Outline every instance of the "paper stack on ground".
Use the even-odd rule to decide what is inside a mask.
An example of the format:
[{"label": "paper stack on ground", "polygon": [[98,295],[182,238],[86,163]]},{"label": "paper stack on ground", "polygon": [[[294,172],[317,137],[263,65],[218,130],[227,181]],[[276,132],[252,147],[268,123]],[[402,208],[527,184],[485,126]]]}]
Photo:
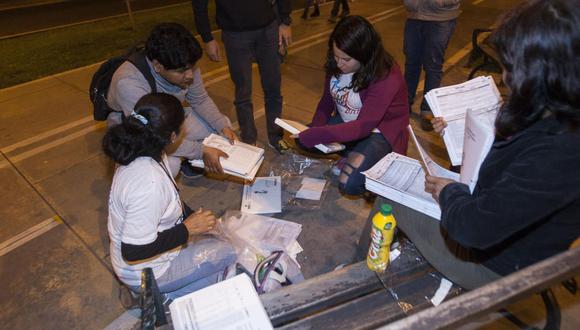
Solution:
[{"label": "paper stack on ground", "polygon": [[258,177],[250,184],[244,184],[241,211],[254,214],[259,214],[276,213],[281,212],[281,186],[282,184],[280,176],[274,176],[270,177]]},{"label": "paper stack on ground", "polygon": [[[439,220],[441,215],[439,204],[434,200],[430,194],[424,191],[425,173],[420,161],[392,152],[378,162],[370,169],[361,174],[366,175],[365,185],[366,189],[387,198],[435,218]],[[459,180],[459,175],[448,170],[446,174],[456,181]]]},{"label": "paper stack on ground", "polygon": [[443,117],[448,124],[443,137],[452,165],[461,165],[462,160],[465,123],[465,118],[467,109],[471,109],[478,121],[492,130],[497,113],[502,101],[500,94],[491,76],[477,77],[461,84],[453,85],[434,89],[428,92],[425,97],[435,117]]},{"label": "paper stack on ground", "polygon": [[[220,162],[225,173],[239,177],[248,180],[253,180],[264,159],[264,149],[238,141],[236,141],[232,145],[227,138],[214,134],[212,134],[203,140],[203,145],[205,146],[221,150],[227,154],[228,154],[228,158],[220,158]],[[190,160],[191,165],[196,167],[203,168],[204,166],[203,160],[200,159]]]},{"label": "paper stack on ground", "polygon": [[169,306],[174,328],[178,330],[186,330],[251,329],[262,330],[273,329],[272,325],[250,278],[245,273],[176,299]]},{"label": "paper stack on ground", "polygon": [[[275,123],[282,128],[292,134],[298,134],[302,131],[308,129],[306,125],[292,120],[276,118]],[[325,153],[331,153],[340,151],[345,149],[345,145],[338,143],[331,143],[327,144],[321,144],[315,145],[315,148]]]}]

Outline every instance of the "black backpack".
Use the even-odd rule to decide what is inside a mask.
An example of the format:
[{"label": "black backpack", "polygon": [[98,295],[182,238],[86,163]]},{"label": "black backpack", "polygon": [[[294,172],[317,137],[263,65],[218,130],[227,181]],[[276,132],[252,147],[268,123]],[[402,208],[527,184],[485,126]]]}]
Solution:
[{"label": "black backpack", "polygon": [[96,121],[105,121],[110,113],[115,110],[109,107],[106,99],[108,90],[111,83],[112,77],[116,70],[126,61],[128,61],[135,65],[147,80],[151,88],[153,94],[156,92],[156,86],[154,78],[147,63],[144,49],[136,49],[126,55],[114,57],[104,62],[94,74],[92,78],[89,90],[90,101],[93,103],[93,116]]}]

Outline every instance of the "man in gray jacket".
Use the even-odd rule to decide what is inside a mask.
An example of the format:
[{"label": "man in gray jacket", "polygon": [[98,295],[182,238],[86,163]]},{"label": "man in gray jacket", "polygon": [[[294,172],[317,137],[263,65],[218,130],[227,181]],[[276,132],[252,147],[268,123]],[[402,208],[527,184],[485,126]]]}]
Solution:
[{"label": "man in gray jacket", "polygon": [[[226,154],[217,149],[206,147],[202,144],[203,139],[212,133],[221,134],[232,141],[238,139],[231,127],[230,120],[220,112],[205,90],[199,68],[195,65],[202,55],[202,50],[200,45],[190,32],[183,26],[175,23],[161,23],[154,28],[149,36],[145,46],[146,60],[155,81],[157,92],[170,94],[178,98],[182,102],[186,101],[188,105],[184,110],[186,117],[180,134],[171,146],[168,156],[170,166],[173,176],[177,176],[180,166],[183,175],[189,177],[196,176],[196,172],[191,167],[187,160],[192,159],[203,159],[207,169],[211,172],[223,173],[218,157],[228,158]],[[123,116],[127,117],[132,114],[137,101],[144,95],[153,92],[147,80],[137,67],[127,61],[120,66],[113,75],[107,96],[107,101],[110,107],[116,111],[111,113],[107,120],[109,126],[120,123]]]},{"label": "man in gray jacket", "polygon": [[[402,0],[408,12],[408,16],[405,26],[404,36],[405,70],[405,78],[407,85],[410,111],[414,100],[419,81],[421,70],[425,70],[424,94],[431,90],[440,86],[442,75],[442,68],[444,61],[445,51],[456,26],[456,20],[460,13],[460,0]],[[420,107],[422,130],[433,130],[430,121],[432,113],[424,99]]]}]

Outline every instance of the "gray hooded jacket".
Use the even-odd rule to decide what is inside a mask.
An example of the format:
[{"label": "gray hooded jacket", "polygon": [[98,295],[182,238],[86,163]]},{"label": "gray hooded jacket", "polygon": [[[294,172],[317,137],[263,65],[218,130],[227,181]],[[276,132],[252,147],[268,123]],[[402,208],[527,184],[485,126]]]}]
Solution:
[{"label": "gray hooded jacket", "polygon": [[402,0],[408,12],[408,18],[413,19],[429,21],[446,21],[457,18],[461,12],[459,8],[460,6],[460,0]]}]

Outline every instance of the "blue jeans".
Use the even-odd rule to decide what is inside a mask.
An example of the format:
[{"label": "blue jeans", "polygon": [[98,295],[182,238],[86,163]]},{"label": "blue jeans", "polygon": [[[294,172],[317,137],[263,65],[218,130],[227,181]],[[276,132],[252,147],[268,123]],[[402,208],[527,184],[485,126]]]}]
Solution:
[{"label": "blue jeans", "polygon": [[[346,161],[339,177],[339,190],[343,193],[349,195],[361,195],[365,190],[365,176],[360,173],[369,169],[373,166],[386,155],[392,151],[392,147],[381,133],[371,133],[370,135],[358,140],[344,143],[345,149],[341,152],[341,156],[345,157]],[[357,153],[363,156],[363,160],[358,167],[349,162],[351,153]],[[342,118],[338,114],[329,119],[327,125],[334,125],[343,123]],[[316,153],[321,153],[316,148],[309,149],[305,147],[297,140],[297,145],[301,148]],[[345,175],[349,178],[345,182],[341,182],[340,176]]]},{"label": "blue jeans", "polygon": [[282,138],[283,130],[273,122],[277,117],[281,117],[282,107],[281,82],[280,59],[278,55],[278,24],[275,19],[271,24],[261,29],[249,31],[222,31],[222,38],[226,51],[231,80],[235,83],[235,98],[234,103],[241,132],[241,141],[252,144],[257,141],[257,131],[254,120],[252,97],[252,64],[255,58],[258,65],[265,101],[265,107],[268,141],[274,145]]},{"label": "blue jeans", "polygon": [[[172,260],[168,269],[163,275],[156,279],[160,292],[167,295],[168,298],[174,299],[216,283],[227,267],[236,261],[236,255],[233,247],[228,243],[212,238],[205,238],[189,244],[181,249],[178,256]],[[128,287],[135,292],[140,292],[140,287],[133,287]]]},{"label": "blue jeans", "polygon": [[[405,24],[404,36],[405,74],[404,74],[408,89],[409,107],[412,107],[419,81],[420,74],[422,69],[425,71],[425,79],[424,94],[433,89],[439,87],[442,77],[442,69],[444,61],[445,52],[456,25],[456,19],[445,21],[428,21],[408,19]],[[430,111],[425,99],[421,104],[421,111]]]}]

